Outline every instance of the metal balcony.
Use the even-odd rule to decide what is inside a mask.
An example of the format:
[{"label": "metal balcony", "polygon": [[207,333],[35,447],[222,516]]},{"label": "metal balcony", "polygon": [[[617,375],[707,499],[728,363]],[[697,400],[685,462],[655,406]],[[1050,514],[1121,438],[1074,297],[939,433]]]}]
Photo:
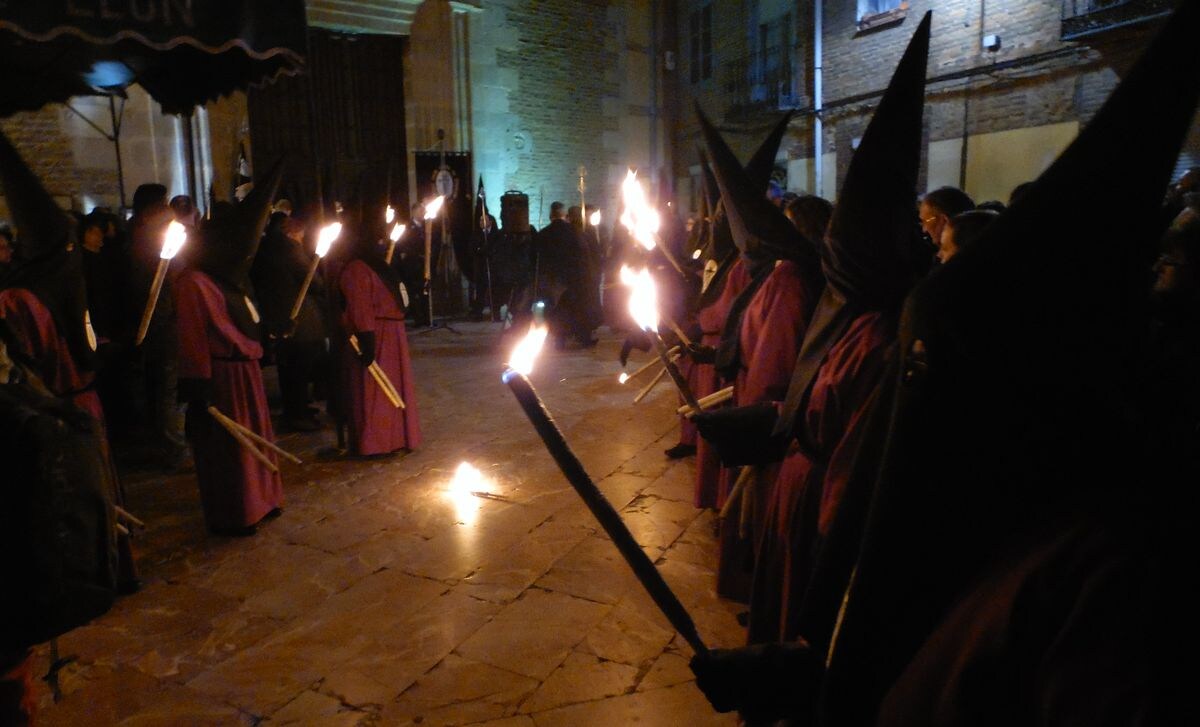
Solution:
[{"label": "metal balcony", "polygon": [[1173,0],[1063,0],[1061,35],[1063,40],[1078,40],[1109,31],[1146,22],[1169,15],[1174,4]]}]

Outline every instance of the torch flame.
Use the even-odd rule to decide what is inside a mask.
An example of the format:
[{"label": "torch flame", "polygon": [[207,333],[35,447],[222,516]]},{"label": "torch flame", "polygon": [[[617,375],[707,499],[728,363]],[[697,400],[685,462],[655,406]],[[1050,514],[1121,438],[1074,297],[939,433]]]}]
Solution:
[{"label": "torch flame", "polygon": [[508,364],[511,369],[523,375],[529,375],[532,371],[535,360],[542,348],[549,330],[544,326],[531,325],[530,331],[525,338],[520,341],[514,349]]},{"label": "torch flame", "polygon": [[318,240],[316,248],[316,254],[321,258],[325,257],[329,250],[333,242],[337,240],[342,230],[342,224],[339,222],[335,222],[321,229],[318,236]]},{"label": "torch flame", "polygon": [[693,250],[692,258],[693,260],[697,260],[701,257],[702,253],[702,249],[699,248],[694,251]]},{"label": "torch flame", "polygon": [[644,190],[638,181],[635,171],[630,170],[622,186],[622,196],[625,209],[619,220],[634,238],[647,250],[653,250],[657,244],[655,236],[661,224],[659,213],[647,202]]},{"label": "torch flame", "polygon": [[648,269],[642,268],[636,273],[624,265],[620,273],[621,281],[631,289],[629,301],[629,311],[634,320],[641,329],[648,331],[655,331],[658,327],[659,317],[657,307],[657,294],[655,282]]},{"label": "torch flame", "polygon": [[393,242],[397,242],[403,235],[406,229],[406,225],[397,222],[393,227],[389,236],[390,240]]},{"label": "torch flame", "polygon": [[385,213],[385,224],[392,224],[395,218],[395,210],[391,205],[387,205]]},{"label": "torch flame", "polygon": [[424,216],[424,220],[432,220],[436,218],[442,208],[445,198],[444,196],[438,196],[428,203],[426,204],[426,208]]},{"label": "torch flame", "polygon": [[164,236],[164,240],[160,254],[160,258],[164,260],[170,260],[176,255],[185,243],[187,239],[187,232],[185,226],[176,221],[172,221],[168,226]]},{"label": "torch flame", "polygon": [[591,226],[599,226],[601,222],[602,218],[601,212],[597,210],[590,215],[589,222]]},{"label": "torch flame", "polygon": [[619,377],[619,384],[625,384],[630,378],[628,374],[623,372]]}]

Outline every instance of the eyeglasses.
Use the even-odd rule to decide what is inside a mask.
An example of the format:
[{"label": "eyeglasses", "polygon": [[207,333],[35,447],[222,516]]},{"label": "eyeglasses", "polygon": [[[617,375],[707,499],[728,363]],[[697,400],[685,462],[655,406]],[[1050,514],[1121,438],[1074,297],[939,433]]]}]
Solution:
[{"label": "eyeglasses", "polygon": [[937,214],[927,217],[920,218],[921,224],[931,225],[944,215]]}]

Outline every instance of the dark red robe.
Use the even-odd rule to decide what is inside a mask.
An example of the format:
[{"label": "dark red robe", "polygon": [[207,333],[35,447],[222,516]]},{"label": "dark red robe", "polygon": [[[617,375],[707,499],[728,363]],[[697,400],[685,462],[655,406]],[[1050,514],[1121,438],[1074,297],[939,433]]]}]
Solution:
[{"label": "dark red robe", "polygon": [[799,422],[801,446],[793,446],[781,466],[768,504],[755,565],[751,600],[749,638],[752,643],[796,640],[800,607],[807,586],[817,541],[826,533],[848,481],[854,454],[858,447],[867,401],[885,366],[885,354],[892,337],[890,324],[878,313],[867,313],[853,320],[840,340],[833,345],[817,372]]},{"label": "dark red robe", "polygon": [[[724,325],[734,301],[751,281],[742,262],[739,258],[730,267],[726,275],[723,289],[712,304],[699,310],[697,318],[701,333],[700,345],[715,348],[719,346]],[[698,508],[718,508],[718,493],[722,470],[716,449],[703,438],[698,438],[697,445],[694,503]],[[696,397],[701,398],[716,392],[725,386],[713,363],[693,363],[691,379]]]},{"label": "dark red robe", "polygon": [[91,387],[95,375],[80,370],[71,355],[64,339],[59,335],[57,326],[50,312],[31,291],[20,288],[10,288],[0,292],[0,317],[7,321],[22,353],[35,363],[35,371],[49,390],[59,397],[69,397],[75,405],[87,412],[104,425],[105,419],[99,396]]},{"label": "dark red robe", "polygon": [[[739,339],[741,366],[734,385],[734,404],[742,406],[784,400],[806,330],[821,290],[798,264],[785,260],[777,263],[745,309]],[[749,599],[755,543],[763,522],[779,464],[766,465],[759,474],[749,531],[744,539],[740,534],[740,520],[735,512],[722,521],[717,586],[719,595],[744,602]],[[731,470],[724,470],[718,500],[723,505],[737,478]]]},{"label": "dark red robe", "polygon": [[[178,328],[180,378],[211,380],[209,405],[268,440],[274,438],[259,362],[263,354],[262,344],[237,327],[226,309],[226,293],[212,278],[199,270],[189,269],[180,274],[175,283],[174,296]],[[211,530],[234,529],[255,524],[284,501],[281,476],[263,465],[214,420],[205,420],[205,426],[197,427],[187,435],[192,447],[206,523]],[[268,458],[277,462],[274,453],[265,452]]]},{"label": "dark red robe", "polygon": [[[74,405],[93,416],[100,423],[102,456],[108,468],[114,489],[112,495],[114,504],[124,507],[125,499],[108,441],[105,416],[99,395],[93,388],[95,375],[81,370],[71,355],[67,342],[61,335],[49,309],[30,290],[19,288],[0,290],[0,317],[7,322],[21,352],[33,364],[35,372],[50,391],[60,398],[69,398]],[[118,579],[123,587],[129,587],[138,580],[135,555],[128,534],[118,534]]]},{"label": "dark red robe", "polygon": [[341,322],[346,336],[358,332],[370,331],[375,333],[375,360],[404,400],[405,408],[395,408],[349,346],[343,348],[344,384],[349,395],[350,406],[349,417],[350,443],[355,454],[368,455],[389,453],[404,449],[413,450],[421,445],[421,436],[412,371],[404,323],[404,312],[379,276],[362,260],[353,260],[340,273],[339,283],[345,306]]}]

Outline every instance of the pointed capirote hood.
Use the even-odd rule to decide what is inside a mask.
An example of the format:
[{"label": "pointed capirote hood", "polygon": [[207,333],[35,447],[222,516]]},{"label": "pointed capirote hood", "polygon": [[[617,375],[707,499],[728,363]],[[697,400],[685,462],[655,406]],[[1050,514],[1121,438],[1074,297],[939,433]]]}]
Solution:
[{"label": "pointed capirote hood", "polygon": [[909,43],[851,159],[827,235],[824,267],[828,283],[846,297],[872,309],[897,308],[915,279],[913,268],[919,230],[916,201],[922,141],[925,83],[932,14],[927,12]]},{"label": "pointed capirote hood", "polygon": [[75,226],[73,221],[56,203],[1,129],[0,131],[0,186],[15,223],[17,235],[27,255],[26,259],[0,282],[0,287],[24,288],[32,292],[49,311],[77,366],[89,370],[95,367],[95,338],[90,329],[87,311],[87,295],[80,248],[74,244]]},{"label": "pointed capirote hood", "polygon": [[202,249],[198,252],[197,267],[212,277],[234,288],[248,290],[249,271],[268,221],[284,168],[283,160],[279,160],[271,168],[267,175],[253,186],[249,194],[233,208],[223,213],[215,213],[211,219],[206,221],[202,229]]},{"label": "pointed capirote hood", "polygon": [[761,189],[765,192],[770,181],[781,144],[791,121],[794,116],[794,111],[787,111],[772,128],[770,132],[744,167],[747,176],[755,189]]},{"label": "pointed capirote hood", "polygon": [[776,435],[791,439],[801,407],[821,362],[857,316],[868,311],[895,312],[919,273],[919,222],[916,212],[917,181],[919,168],[925,81],[932,13],[926,13],[909,43],[853,157],[820,252],[827,285],[808,326],[776,428]]},{"label": "pointed capirote hood", "polygon": [[795,259],[814,247],[805,240],[777,207],[767,199],[765,192],[766,180],[759,185],[747,174],[719,132],[697,104],[696,108],[707,150],[721,196],[722,206],[730,227],[733,240],[742,254],[752,266],[765,265],[780,259]]},{"label": "pointed capirote hood", "polygon": [[1017,538],[1047,528],[1056,533],[1062,521],[1119,504],[1123,529],[1132,533],[1173,508],[1171,503],[1195,486],[1148,456],[1138,412],[1145,406],[1132,385],[1146,314],[1145,248],[1157,239],[1158,209],[1200,96],[1200,3],[1183,2],[1091,122],[1025,195],[963,251],[917,286],[905,303],[889,429],[853,583],[847,594],[825,684],[825,713],[829,724],[871,723],[887,691],[948,610]]}]

